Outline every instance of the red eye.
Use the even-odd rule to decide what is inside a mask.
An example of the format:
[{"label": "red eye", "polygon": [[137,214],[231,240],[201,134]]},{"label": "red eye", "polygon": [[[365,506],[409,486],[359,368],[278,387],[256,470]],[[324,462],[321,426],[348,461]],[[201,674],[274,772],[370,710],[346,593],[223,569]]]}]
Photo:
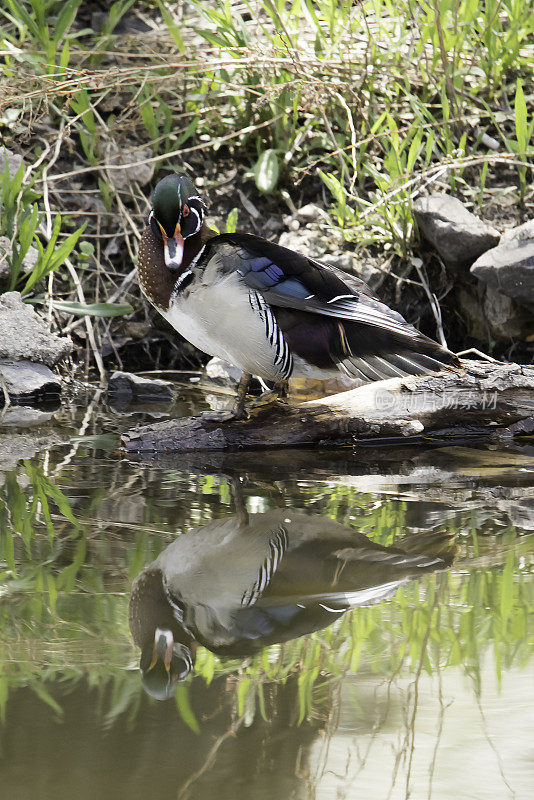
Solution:
[{"label": "red eye", "polygon": [[186,217],[189,216],[190,212],[190,210],[188,206],[186,205],[184,205],[182,213],[182,217]]}]

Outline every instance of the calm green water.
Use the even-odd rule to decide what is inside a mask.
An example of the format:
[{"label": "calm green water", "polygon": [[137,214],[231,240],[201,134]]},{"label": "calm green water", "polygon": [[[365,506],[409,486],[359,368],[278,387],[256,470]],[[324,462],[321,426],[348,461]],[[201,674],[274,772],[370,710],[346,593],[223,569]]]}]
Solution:
[{"label": "calm green water", "polygon": [[[534,606],[534,443],[527,441],[500,450],[474,444],[454,447],[218,454],[142,458],[125,457],[117,450],[118,432],[151,415],[143,413],[120,414],[98,403],[80,409],[63,408],[36,428],[3,425],[0,441],[0,796],[17,798],[172,798],[261,800],[266,798],[531,798],[534,794],[532,613]],[[138,651],[129,633],[128,608],[133,579],[173,542],[183,564],[189,559],[197,572],[179,584],[190,614],[211,649],[193,643],[194,669],[165,702],[155,700],[142,689]],[[453,566],[388,572],[389,559],[411,539],[414,553],[426,548],[423,540],[456,549]],[[259,558],[253,588],[242,593],[247,568],[255,571],[243,554],[259,540],[268,542],[268,558]],[[241,596],[241,609],[228,619],[226,595]],[[343,614],[338,589],[358,607]],[[378,568],[369,553],[381,553]]]}]

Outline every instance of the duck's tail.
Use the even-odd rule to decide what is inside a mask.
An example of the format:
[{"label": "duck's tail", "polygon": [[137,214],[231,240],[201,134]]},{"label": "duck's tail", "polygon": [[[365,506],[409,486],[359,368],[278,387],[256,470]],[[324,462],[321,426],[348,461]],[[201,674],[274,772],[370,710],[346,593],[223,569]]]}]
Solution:
[{"label": "duck's tail", "polygon": [[460,549],[457,543],[457,534],[450,531],[439,530],[437,531],[427,531],[410,535],[394,542],[394,546],[406,553],[413,554],[419,554],[437,557],[443,561],[445,566],[450,566],[454,561]]},{"label": "duck's tail", "polygon": [[338,345],[336,354],[339,367],[350,376],[372,381],[395,377],[403,377],[409,375],[420,375],[447,369],[461,369],[461,364],[457,356],[431,339],[422,334],[406,322],[406,332],[382,328],[356,322],[343,321],[338,321]]}]

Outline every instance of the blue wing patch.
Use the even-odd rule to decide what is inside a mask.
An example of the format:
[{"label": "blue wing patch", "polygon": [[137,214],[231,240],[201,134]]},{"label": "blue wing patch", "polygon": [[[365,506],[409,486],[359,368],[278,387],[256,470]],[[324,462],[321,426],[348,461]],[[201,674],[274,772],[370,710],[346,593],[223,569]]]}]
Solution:
[{"label": "blue wing patch", "polygon": [[244,263],[240,267],[238,271],[244,278],[248,286],[260,291],[270,290],[276,287],[276,291],[288,297],[294,297],[303,299],[309,297],[311,291],[296,277],[287,278],[283,268],[274,263],[267,257],[252,256],[243,259]]},{"label": "blue wing patch", "polygon": [[264,270],[266,275],[275,283],[279,281],[283,276],[283,270],[276,265],[271,263]]},{"label": "blue wing patch", "polygon": [[245,256],[245,260],[247,261],[249,268],[256,272],[264,270],[269,267],[272,263],[270,259],[266,257],[260,257],[246,258]]},{"label": "blue wing patch", "polygon": [[310,296],[309,290],[299,281],[295,279],[287,279],[280,282],[277,286],[277,292],[292,297],[305,299]]}]

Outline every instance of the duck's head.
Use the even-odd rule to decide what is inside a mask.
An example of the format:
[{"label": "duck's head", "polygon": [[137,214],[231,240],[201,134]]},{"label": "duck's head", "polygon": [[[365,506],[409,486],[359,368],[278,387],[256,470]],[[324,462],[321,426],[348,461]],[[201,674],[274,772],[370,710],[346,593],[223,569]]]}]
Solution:
[{"label": "duck's head", "polygon": [[170,174],[161,180],[157,185],[153,194],[153,207],[148,220],[153,233],[157,239],[163,242],[165,264],[170,270],[181,269],[185,240],[199,233],[203,225],[206,208],[193,182],[187,177],[177,174]]},{"label": "duck's head", "polygon": [[156,627],[154,634],[154,638],[148,641],[141,653],[140,668],[142,675],[142,684],[146,692],[155,699],[162,700],[169,699],[174,693],[177,684],[186,679],[193,668],[193,655],[190,648],[186,645],[176,641],[170,628],[164,628]]},{"label": "duck's head", "polygon": [[162,700],[170,698],[179,682],[185,680],[193,668],[196,655],[197,643],[183,625],[184,606],[178,604],[178,600],[170,600],[162,571],[153,565],[148,565],[133,582],[129,609],[129,624],[135,644],[142,650],[139,664],[144,690],[154,698]]}]

